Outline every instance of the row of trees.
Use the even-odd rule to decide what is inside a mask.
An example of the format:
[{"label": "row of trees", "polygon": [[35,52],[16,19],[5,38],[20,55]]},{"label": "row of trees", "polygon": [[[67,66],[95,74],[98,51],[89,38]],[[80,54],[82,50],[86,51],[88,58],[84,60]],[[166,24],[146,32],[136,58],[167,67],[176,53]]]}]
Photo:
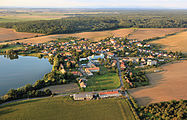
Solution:
[{"label": "row of trees", "polygon": [[11,28],[15,29],[16,31],[23,32],[41,33],[46,34],[55,34],[68,33],[72,33],[84,31],[96,31],[112,29],[121,28],[129,28],[133,27],[140,28],[170,28],[187,27],[187,22],[184,15],[179,17],[177,16],[160,16],[156,14],[157,16],[152,15],[148,15],[141,13],[143,14],[138,15],[134,15],[130,16],[122,14],[120,15],[104,15],[100,16],[100,15],[80,16],[74,17],[64,18],[56,20],[35,21],[30,22],[26,22],[6,23],[2,23],[1,22],[0,27]]},{"label": "row of trees", "polygon": [[52,93],[49,89],[45,89],[44,91],[37,90],[39,89],[39,87],[34,85],[28,84],[23,87],[16,89],[12,89],[8,91],[8,93],[1,97],[0,102],[0,104],[5,102],[24,98],[41,97],[44,96],[48,96],[52,95]]}]

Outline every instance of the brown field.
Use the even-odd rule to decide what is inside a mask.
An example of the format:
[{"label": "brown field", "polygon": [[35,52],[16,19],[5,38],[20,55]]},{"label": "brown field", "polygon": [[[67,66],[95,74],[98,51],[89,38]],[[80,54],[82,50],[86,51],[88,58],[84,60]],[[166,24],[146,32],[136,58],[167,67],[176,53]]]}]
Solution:
[{"label": "brown field", "polygon": [[141,29],[137,29],[127,38],[132,39],[143,40],[152,38],[157,37],[162,37],[168,34],[176,33],[177,32],[181,32],[179,31],[186,29],[184,28],[143,28]]},{"label": "brown field", "polygon": [[16,31],[12,29],[0,28],[0,41],[13,40],[25,38],[33,37],[37,35],[38,35],[40,34],[32,33],[18,32],[14,32]]},{"label": "brown field", "polygon": [[51,90],[53,94],[54,93],[59,94],[71,93],[80,92],[78,85],[76,83],[72,83],[70,84],[58,85],[46,87],[46,88],[40,90],[43,90],[47,88]]},{"label": "brown field", "polygon": [[[110,36],[119,37],[125,37],[129,34],[132,34],[128,37],[132,39],[144,40],[144,39],[156,37],[161,36],[165,36],[167,34],[175,33],[180,31],[186,28],[168,28],[164,29],[152,28],[143,28],[141,29],[123,29],[113,30],[101,31],[89,32],[85,32],[69,34],[60,34],[44,36],[32,38],[25,39],[21,40],[17,40],[16,42],[30,43],[34,43],[34,44],[38,43],[42,43],[47,42],[53,40],[55,40],[57,38],[74,37],[82,38],[86,38],[91,40],[96,41],[103,39],[105,39],[107,37],[112,37]],[[7,43],[11,43],[16,41],[12,41],[10,42],[5,42]],[[0,43],[1,44],[6,44],[4,43]],[[5,34],[4,36],[6,36]]]},{"label": "brown field", "polygon": [[[38,43],[42,43],[47,42],[52,40],[56,40],[54,39],[59,38],[72,37],[85,38],[90,39],[94,41],[97,41],[103,39],[107,37],[113,36],[118,37],[124,37],[126,36],[134,30],[132,29],[120,29],[116,30],[105,31],[89,32],[76,33],[72,34],[61,34],[51,35],[38,37],[32,38],[21,40],[17,40],[16,42],[30,43],[34,43],[34,44]],[[12,41],[10,42],[5,42],[8,43],[12,43],[16,41]],[[0,43],[1,44],[6,44],[4,43]]]},{"label": "brown field", "polygon": [[150,81],[150,85],[148,86],[138,88],[130,89],[129,92],[133,97],[137,100],[138,104],[143,105],[147,105],[147,104],[159,102],[164,101],[174,100],[187,99],[187,86],[186,88],[187,82],[187,61],[180,61],[182,62],[177,62],[173,64],[170,64],[163,66],[164,72],[154,73],[149,74],[147,75]]},{"label": "brown field", "polygon": [[61,37],[68,37],[73,36],[71,37],[85,38],[92,39],[90,40],[97,41],[102,39],[106,39],[104,38],[112,36],[117,37],[124,37],[126,36],[134,30],[132,29],[119,29],[117,30],[112,30],[104,31],[88,32],[77,33],[71,34],[62,34],[58,36]]},{"label": "brown field", "polygon": [[159,44],[163,46],[163,49],[170,51],[170,50],[173,51],[180,51],[186,53],[187,53],[187,31],[183,32],[182,32],[172,36],[169,36],[165,38],[150,42],[150,43],[154,43]]}]

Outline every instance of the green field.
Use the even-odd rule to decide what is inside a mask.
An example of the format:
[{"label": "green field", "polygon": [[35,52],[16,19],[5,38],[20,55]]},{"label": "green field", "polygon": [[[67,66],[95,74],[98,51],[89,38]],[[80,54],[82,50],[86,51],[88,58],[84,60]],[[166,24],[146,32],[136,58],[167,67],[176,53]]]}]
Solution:
[{"label": "green field", "polygon": [[22,17],[18,16],[4,16],[6,17],[2,16],[4,17],[0,17],[0,23],[9,22],[20,22],[29,21],[44,20],[49,20],[60,19],[60,17],[58,17],[50,18],[46,16],[47,17],[43,17],[37,16],[39,17],[32,16],[34,17],[30,16],[32,17],[22,16],[24,17],[20,16]]},{"label": "green field", "polygon": [[8,50],[16,50],[25,48],[20,45],[11,45],[11,46],[4,48],[1,49],[0,47],[0,52],[4,52]]},{"label": "green field", "polygon": [[23,101],[12,103],[2,106],[0,106],[0,120],[135,120],[134,116],[129,107],[125,99],[118,98],[104,99],[100,100],[82,101],[73,101],[71,98],[67,97],[55,97],[53,98],[48,98],[32,100]]},{"label": "green field", "polygon": [[85,88],[85,91],[96,91],[110,89],[115,89],[119,87],[120,85],[120,81],[118,76],[117,73],[113,73],[108,71],[107,68],[106,68],[102,66],[100,68],[100,75],[97,74],[97,73],[93,75],[93,76],[88,79],[87,84],[87,88]]}]

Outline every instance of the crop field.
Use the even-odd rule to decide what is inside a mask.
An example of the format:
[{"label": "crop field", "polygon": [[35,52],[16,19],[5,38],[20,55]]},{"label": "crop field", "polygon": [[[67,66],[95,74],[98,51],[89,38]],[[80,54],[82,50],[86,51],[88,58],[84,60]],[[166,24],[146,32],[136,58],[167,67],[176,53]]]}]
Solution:
[{"label": "crop field", "polygon": [[179,31],[186,29],[184,28],[139,28],[141,29],[137,29],[133,32],[131,34],[128,38],[131,39],[136,39],[141,41],[144,40],[157,37],[162,37],[168,34],[176,33],[177,32],[181,32]]},{"label": "crop field", "polygon": [[58,37],[72,37],[85,38],[90,39],[94,41],[98,41],[104,39],[108,37],[114,36],[115,37],[125,37],[134,30],[132,29],[120,29],[116,30],[109,30],[105,31],[91,32],[73,33],[75,34],[63,34]]},{"label": "crop field", "polygon": [[[91,40],[96,41],[103,39],[106,39],[104,38],[113,36],[118,37],[124,37],[126,36],[134,30],[132,29],[119,29],[117,30],[106,31],[90,32],[86,32],[70,34],[61,34],[53,35],[43,36],[31,38],[20,40],[13,41],[9,42],[0,43],[1,44],[12,43],[17,42],[30,43],[34,43],[34,44],[38,43],[42,43],[57,39],[58,38],[75,37],[82,38],[86,38]],[[5,41],[5,39],[1,38],[2,41]],[[16,31],[15,33],[11,33],[13,34],[17,33]],[[6,36],[6,34],[3,35]],[[6,28],[1,28],[4,29]],[[28,33],[31,34],[33,33]],[[20,31],[19,33],[21,33]]]},{"label": "crop field", "polygon": [[187,95],[186,93],[187,89],[186,84],[187,86],[187,70],[186,72],[187,65],[187,61],[180,61],[182,62],[178,62],[171,64],[166,65],[162,67],[164,70],[164,72],[152,73],[147,75],[150,81],[150,85],[148,86],[132,89],[129,90],[129,92],[137,101],[140,105],[146,105],[151,103],[162,102],[160,101],[178,100],[182,99],[186,100],[187,99]]},{"label": "crop field", "polygon": [[[80,92],[78,85],[75,83],[72,83],[68,84],[60,85],[50,86],[43,89],[49,89],[53,92],[52,93],[60,94],[71,93]],[[42,88],[41,90],[43,90]]]},{"label": "crop field", "polygon": [[117,73],[112,73],[107,70],[108,69],[104,67],[100,67],[100,75],[97,75],[97,73],[93,76],[88,79],[87,83],[87,87],[84,89],[87,91],[94,91],[105,90],[118,88],[120,85],[120,81],[118,76]]},{"label": "crop field", "polygon": [[60,120],[64,119],[67,120],[98,120],[135,120],[133,113],[131,112],[130,108],[125,99],[115,98],[98,100],[84,101],[73,101],[71,98],[67,97],[54,97],[52,98],[48,98],[31,100],[21,101],[13,103],[8,104],[3,106],[0,106],[0,119],[3,120]]},{"label": "crop field", "polygon": [[37,35],[41,35],[40,34],[32,33],[18,32],[16,32],[16,31],[12,29],[0,28],[0,41],[13,40],[27,38],[33,37]]},{"label": "crop field", "polygon": [[[69,34],[59,34],[44,36],[36,37],[25,39],[8,42],[0,43],[1,44],[12,43],[17,42],[30,43],[34,43],[34,44],[47,42],[52,40],[56,40],[58,38],[75,37],[81,38],[85,38],[89,39],[93,41],[98,41],[112,36],[117,37],[127,37],[130,33],[129,39],[135,39],[142,40],[150,38],[159,37],[165,36],[165,35],[173,33],[179,32],[182,30],[184,30],[184,28],[165,28],[161,29],[155,28],[146,28],[134,29],[129,28],[125,29],[121,29],[113,30],[101,31],[89,32],[85,32]],[[0,36],[1,34],[5,37],[1,37],[0,40],[1,41],[16,39],[15,37],[18,33],[22,35],[22,32],[16,32],[12,30],[10,34],[9,32],[3,34],[3,32],[0,32]],[[29,33],[23,33],[24,34],[36,35],[37,34]],[[7,30],[4,28],[0,28],[0,30]],[[8,37],[8,36],[12,36],[13,37]],[[25,38],[26,36],[25,37],[21,37],[21,38]],[[12,29],[7,29],[10,30]],[[8,33],[9,35],[6,34]]]},{"label": "crop field", "polygon": [[166,37],[166,38],[161,39],[150,42],[150,43],[159,44],[164,47],[163,48],[163,49],[168,51],[172,50],[170,51],[180,51],[184,53],[187,53],[187,31],[185,31],[180,33],[179,33],[175,35]]}]

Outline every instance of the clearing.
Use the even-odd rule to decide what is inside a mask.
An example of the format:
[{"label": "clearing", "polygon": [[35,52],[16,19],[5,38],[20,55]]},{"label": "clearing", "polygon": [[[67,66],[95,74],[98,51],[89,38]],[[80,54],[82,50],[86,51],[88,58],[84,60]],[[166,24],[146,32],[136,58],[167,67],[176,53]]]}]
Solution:
[{"label": "clearing", "polygon": [[147,75],[150,81],[150,83],[151,85],[143,87],[131,89],[130,88],[129,92],[137,101],[140,105],[147,105],[147,104],[159,102],[164,101],[174,100],[187,99],[187,92],[186,94],[187,89],[186,84],[187,86],[187,73],[186,69],[187,67],[187,61],[179,61],[181,62],[172,63],[174,64],[171,63],[167,65],[162,66],[162,67],[165,71],[164,72],[152,73]]},{"label": "clearing", "polygon": [[78,83],[71,83],[69,84],[60,85],[50,86],[42,89],[40,90],[49,89],[53,92],[52,93],[60,94],[71,93],[80,92],[79,88],[77,84]]},{"label": "clearing", "polygon": [[16,102],[12,103],[2,106],[0,106],[0,116],[1,120],[32,120],[63,120],[61,119],[70,120],[89,120],[135,120],[134,116],[128,104],[125,99],[115,98],[98,100],[84,101],[73,101],[71,98],[67,97],[52,97],[54,98],[49,98],[30,100]]},{"label": "clearing", "polygon": [[168,34],[170,34],[182,31],[183,30],[187,28],[141,28],[139,29],[135,29],[135,31],[130,34],[128,38],[131,39],[136,39],[141,41],[144,40],[157,37],[162,37]]},{"label": "clearing", "polygon": [[165,38],[157,40],[150,42],[151,43],[158,44],[164,47],[163,48],[163,49],[168,51],[172,50],[170,51],[180,51],[184,53],[187,53],[187,31],[185,31],[180,33],[179,33],[175,35],[169,36]]},{"label": "clearing", "polygon": [[85,91],[97,91],[104,90],[115,89],[119,87],[120,85],[120,81],[118,76],[117,73],[113,73],[108,71],[107,68],[106,68],[102,66],[100,68],[100,75],[99,75],[96,73],[88,79],[87,84],[87,88],[86,86]]}]

